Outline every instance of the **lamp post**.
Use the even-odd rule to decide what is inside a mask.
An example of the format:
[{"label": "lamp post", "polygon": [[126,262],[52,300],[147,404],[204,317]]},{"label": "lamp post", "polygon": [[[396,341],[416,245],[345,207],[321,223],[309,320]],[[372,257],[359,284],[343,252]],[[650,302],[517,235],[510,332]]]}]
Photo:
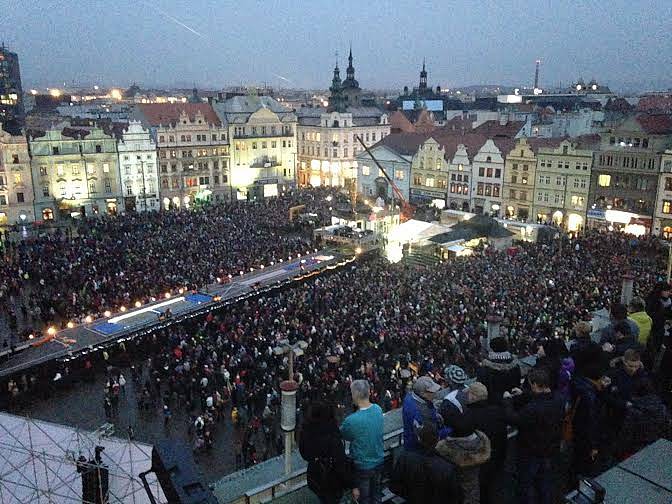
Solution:
[{"label": "lamp post", "polygon": [[288,339],[278,341],[278,346],[273,348],[274,355],[280,355],[289,354],[288,359],[289,366],[288,379],[280,382],[281,396],[281,428],[284,433],[284,448],[285,470],[286,475],[290,474],[292,470],[292,465],[291,456],[293,441],[293,435],[296,425],[296,393],[298,389],[298,384],[294,380],[294,358],[303,355],[304,349],[308,346],[307,342],[300,340],[293,344],[290,344]]},{"label": "lamp post", "polygon": [[487,340],[486,338],[487,346],[487,350],[490,351],[490,344],[491,340],[500,337],[500,325],[503,318],[495,314],[491,314],[486,317],[487,329]]},{"label": "lamp post", "polygon": [[634,276],[628,273],[623,275],[622,280],[621,303],[628,306],[632,300],[633,296],[634,280]]}]

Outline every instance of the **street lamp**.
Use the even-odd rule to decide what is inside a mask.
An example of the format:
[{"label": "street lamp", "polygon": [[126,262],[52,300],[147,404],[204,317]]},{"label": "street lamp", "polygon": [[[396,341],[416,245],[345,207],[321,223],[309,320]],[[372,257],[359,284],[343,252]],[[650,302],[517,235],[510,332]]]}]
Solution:
[{"label": "street lamp", "polygon": [[273,348],[273,353],[278,356],[286,354],[289,354],[288,359],[289,366],[288,379],[280,383],[281,395],[281,428],[284,432],[285,474],[290,474],[292,470],[291,456],[293,435],[296,425],[296,393],[299,385],[294,381],[294,358],[303,355],[305,349],[309,346],[306,341],[300,340],[291,345],[288,339],[278,341],[278,346]]}]

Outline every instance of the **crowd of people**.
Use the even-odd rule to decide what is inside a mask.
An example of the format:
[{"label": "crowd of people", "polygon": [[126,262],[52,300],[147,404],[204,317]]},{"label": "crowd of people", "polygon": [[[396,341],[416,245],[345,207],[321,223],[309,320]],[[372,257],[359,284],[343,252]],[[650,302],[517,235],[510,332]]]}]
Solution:
[{"label": "crowd of people", "polygon": [[[636,360],[657,375],[656,387],[666,380],[658,354],[665,338],[670,289],[658,280],[662,268],[659,245],[654,239],[633,240],[619,233],[587,232],[562,244],[521,244],[514,253],[484,247],[472,256],[429,267],[417,267],[404,262],[391,264],[376,255],[272,294],[251,298],[208,315],[163,328],[136,343],[133,351],[124,346],[105,354],[105,366],[109,373],[104,402],[110,401],[109,418],[114,421],[113,397],[121,391],[116,367],[129,366],[139,396],[138,407],[162,414],[167,427],[176,408],[193,414],[194,449],[207,449],[221,422],[233,421],[241,433],[235,453],[244,467],[278,452],[279,381],[288,376],[288,355],[273,351],[279,340],[306,341],[305,354],[294,362],[294,378],[299,384],[299,426],[306,418],[305,434],[318,438],[322,429],[356,444],[360,432],[379,432],[378,413],[402,406],[420,382],[419,397],[435,392],[435,382],[452,385],[454,392],[432,416],[433,429],[416,419],[405,431],[406,444],[433,458],[437,453],[429,449],[435,437],[445,446],[441,456],[460,477],[444,483],[464,497],[466,487],[480,489],[478,474],[459,467],[485,467],[484,475],[497,470],[502,459],[501,425],[518,425],[521,444],[530,443],[529,461],[521,475],[522,488],[534,488],[558,437],[555,429],[547,438],[535,431],[525,435],[531,416],[548,410],[546,423],[559,431],[564,412],[556,416],[555,403],[572,408],[578,461],[591,470],[607,439],[600,438],[581,445],[577,441],[593,434],[597,408],[616,406],[601,393],[625,376],[609,378],[608,370],[629,376]],[[288,207],[297,201],[290,197],[266,203],[124,218],[90,223],[75,240],[50,237],[14,247],[3,267],[11,272],[8,292],[47,277],[37,301],[65,316],[74,316],[82,305],[94,311],[159,293],[177,285],[197,286],[233,271],[273,260],[306,247],[298,238],[280,233]],[[378,442],[362,447],[363,459],[355,458],[352,484],[361,502],[378,502]],[[638,431],[624,421],[633,404],[653,404],[649,387],[630,386],[630,396],[624,398],[623,422],[609,431],[636,438]],[[521,375],[516,357],[533,354],[549,366],[530,374],[527,394],[521,394]],[[590,343],[592,313],[602,308],[610,310],[613,318],[597,347]],[[635,276],[634,300],[629,309],[617,305],[625,272]],[[486,345],[486,317],[493,314],[501,317],[500,338]],[[354,401],[362,414],[335,431],[336,420],[343,417]],[[313,211],[324,210],[325,193],[315,192]],[[467,375],[479,378],[477,390],[463,388]],[[475,451],[467,456],[454,450],[467,446]],[[592,362],[606,362],[607,369],[590,367]],[[77,370],[65,368],[63,382]],[[52,247],[68,251],[54,257]],[[17,395],[24,385],[12,382]],[[623,449],[629,453],[642,439]],[[504,401],[505,392],[516,397]]]},{"label": "crowd of people", "polygon": [[8,318],[11,331],[23,326],[27,332],[42,329],[45,325],[80,320],[89,315],[96,318],[108,310],[115,313],[121,306],[130,307],[139,301],[143,303],[178,288],[199,288],[243,271],[269,264],[307,250],[310,240],[289,225],[289,208],[298,205],[307,205],[303,211],[317,214],[317,219],[328,219],[330,202],[325,199],[334,191],[313,189],[292,191],[281,197],[255,202],[240,202],[215,204],[196,209],[165,212],[131,213],[124,215],[85,219],[75,228],[18,241],[7,241],[0,257],[0,314]]}]

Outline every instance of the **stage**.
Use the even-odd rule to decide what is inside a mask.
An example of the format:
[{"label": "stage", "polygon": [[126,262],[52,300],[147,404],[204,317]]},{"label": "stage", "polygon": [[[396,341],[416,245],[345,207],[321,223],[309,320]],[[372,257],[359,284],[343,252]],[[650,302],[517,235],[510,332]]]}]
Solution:
[{"label": "stage", "polygon": [[114,313],[109,316],[81,325],[59,331],[42,343],[33,342],[22,345],[14,353],[4,352],[0,357],[3,361],[0,365],[0,377],[5,377],[57,359],[62,359],[99,349],[104,346],[160,328],[257,294],[321,272],[326,269],[333,269],[353,261],[355,257],[347,257],[332,250],[322,250],[290,259],[272,266],[224,279],[201,290],[176,292],[154,302],[127,311]]}]

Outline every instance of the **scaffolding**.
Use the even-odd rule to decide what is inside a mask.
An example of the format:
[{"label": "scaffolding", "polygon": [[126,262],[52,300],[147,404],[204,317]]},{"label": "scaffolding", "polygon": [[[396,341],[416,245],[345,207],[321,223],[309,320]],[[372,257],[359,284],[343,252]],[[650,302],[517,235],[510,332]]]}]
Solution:
[{"label": "scaffolding", "polygon": [[[150,500],[138,475],[151,468],[152,446],[110,436],[114,430],[107,424],[93,432],[25,417],[4,413],[0,414],[0,501],[4,504],[65,504],[72,503],[95,504],[82,498],[82,472],[94,470],[99,466],[90,462],[95,458],[96,446],[105,447],[99,455],[109,472],[108,504],[149,504]],[[155,477],[149,477],[148,481],[153,495],[165,503],[165,498]]]}]

